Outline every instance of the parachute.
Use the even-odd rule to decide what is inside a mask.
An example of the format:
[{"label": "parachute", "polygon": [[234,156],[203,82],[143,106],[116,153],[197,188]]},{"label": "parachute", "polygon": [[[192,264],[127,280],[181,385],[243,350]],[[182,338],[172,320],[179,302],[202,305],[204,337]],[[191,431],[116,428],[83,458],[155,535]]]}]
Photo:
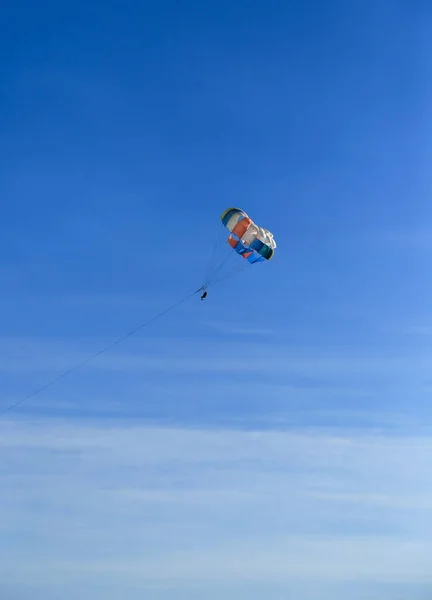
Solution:
[{"label": "parachute", "polygon": [[228,242],[233,249],[251,264],[271,259],[274,255],[276,244],[272,233],[269,231],[255,224],[245,212],[236,208],[230,208],[223,213],[221,217],[222,223],[230,232]]},{"label": "parachute", "polygon": [[[215,245],[205,281],[202,287],[203,291],[208,287],[242,271],[257,263],[266,262],[272,259],[275,253],[276,245],[273,234],[268,230],[257,224],[250,218],[246,212],[238,208],[229,208],[221,214],[221,231]],[[225,237],[223,245],[226,249],[225,241],[230,246],[229,255],[218,261],[218,254],[221,248],[221,238]],[[229,233],[228,238],[222,235],[227,229]],[[239,255],[242,259],[241,264],[237,262]],[[227,271],[227,266],[231,266],[231,270]],[[231,258],[235,256],[235,261]]]}]

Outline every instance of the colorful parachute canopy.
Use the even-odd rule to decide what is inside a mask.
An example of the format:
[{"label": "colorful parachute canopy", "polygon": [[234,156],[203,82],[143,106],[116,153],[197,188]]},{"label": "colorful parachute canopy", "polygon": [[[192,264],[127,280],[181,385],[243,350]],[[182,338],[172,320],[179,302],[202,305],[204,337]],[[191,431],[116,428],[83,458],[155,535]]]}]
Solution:
[{"label": "colorful parachute canopy", "polygon": [[273,235],[271,232],[255,224],[245,212],[237,208],[230,208],[221,215],[221,220],[230,232],[230,235],[227,241],[235,251],[246,259],[252,264],[263,261],[269,260],[273,257],[276,246]]}]

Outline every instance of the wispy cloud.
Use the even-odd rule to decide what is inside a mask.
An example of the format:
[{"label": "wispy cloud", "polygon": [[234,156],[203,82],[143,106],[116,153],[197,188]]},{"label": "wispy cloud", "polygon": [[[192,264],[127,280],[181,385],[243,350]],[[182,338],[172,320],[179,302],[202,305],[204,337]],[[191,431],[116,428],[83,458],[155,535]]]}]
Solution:
[{"label": "wispy cloud", "polygon": [[432,527],[428,518],[432,504],[432,437],[391,437],[353,434],[340,435],[316,431],[307,433],[151,427],[112,420],[104,424],[93,422],[8,421],[1,424],[0,519],[0,585],[24,579],[40,586],[70,585],[71,599],[78,583],[100,585],[105,580],[134,582],[141,590],[150,589],[154,582],[178,582],[187,587],[200,582],[289,582],[298,579],[333,581],[431,583]]},{"label": "wispy cloud", "polygon": [[419,322],[400,326],[396,326],[393,331],[400,334],[415,337],[427,337],[432,336],[432,324],[429,319],[429,322]]},{"label": "wispy cloud", "polygon": [[425,251],[429,252],[432,251],[432,226],[428,225],[424,226],[419,225],[418,227],[404,228],[395,229],[382,232],[377,236],[382,241],[390,247],[403,250]]},{"label": "wispy cloud", "polygon": [[[383,345],[375,347],[342,345],[299,346],[266,342],[226,344],[223,340],[185,344],[183,338],[139,338],[108,352],[30,401],[29,407],[48,410],[75,411],[85,410],[87,415],[91,413],[145,414],[149,417],[171,417],[173,422],[190,417],[199,420],[205,416],[209,423],[213,417],[225,415],[232,423],[248,419],[253,427],[259,422],[274,426],[292,426],[317,423],[349,427],[354,424],[370,427],[388,426],[401,429],[416,425],[424,430],[430,422],[429,405],[431,352],[427,346]],[[2,338],[0,342],[0,375],[3,381],[1,402],[4,407],[37,388],[94,353],[108,341],[97,339],[26,339]]]},{"label": "wispy cloud", "polygon": [[208,327],[217,331],[220,333],[231,336],[249,336],[270,337],[278,335],[278,331],[274,329],[266,327],[258,327],[246,322],[242,323],[240,322],[218,321],[208,321],[205,323]]},{"label": "wispy cloud", "polygon": [[[297,373],[302,375],[329,378],[333,376],[344,377],[364,375],[386,377],[389,372],[401,376],[425,373],[429,367],[432,356],[428,349],[415,349],[408,352],[404,346],[396,347],[384,344],[380,347],[343,345],[336,346],[324,345],[307,347],[287,344],[233,342],[228,345],[220,340],[207,344],[201,340],[195,345],[190,343],[186,347],[182,338],[145,339],[130,341],[120,349],[111,350],[88,365],[93,369],[116,371],[129,371],[158,370],[166,372],[232,372]],[[0,369],[7,372],[34,371],[65,369],[82,360],[113,340],[89,339],[74,339],[66,340],[3,338],[0,342],[1,361]]]}]

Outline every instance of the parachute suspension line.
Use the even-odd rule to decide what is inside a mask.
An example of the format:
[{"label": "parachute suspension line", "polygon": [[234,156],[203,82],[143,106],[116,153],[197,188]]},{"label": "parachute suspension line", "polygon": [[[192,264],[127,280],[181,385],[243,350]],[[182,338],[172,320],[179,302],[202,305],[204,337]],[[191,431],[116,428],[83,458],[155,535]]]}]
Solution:
[{"label": "parachute suspension line", "polygon": [[204,287],[208,287],[211,283],[213,281],[214,277],[229,261],[236,253],[234,249],[230,247],[230,250],[228,254],[212,273],[208,280],[206,282]]},{"label": "parachute suspension line", "polygon": [[204,289],[210,280],[212,273],[213,268],[214,270],[216,260],[217,250],[220,244],[224,227],[223,223],[221,223],[212,251],[211,257],[208,265],[204,282],[202,289]]},{"label": "parachute suspension line", "polygon": [[201,291],[202,287],[191,294],[180,300],[139,325],[107,345],[92,355],[81,361],[49,381],[26,396],[8,406],[4,409],[0,411],[0,417],[21,405],[75,371],[84,366],[138,332],[157,320],[161,318],[188,300]]},{"label": "parachute suspension line", "polygon": [[232,256],[236,255],[234,248],[230,247],[228,249],[228,254],[223,254],[220,261],[218,259],[218,250],[220,250],[222,246],[222,238],[224,247],[226,242],[224,238],[225,225],[221,223],[215,244],[214,243],[212,254],[207,271],[206,279],[200,289],[205,290],[213,281],[216,274],[228,263]]},{"label": "parachute suspension line", "polygon": [[234,269],[225,275],[219,278],[215,279],[212,278],[210,282],[206,287],[210,287],[218,284],[236,275],[239,275],[247,271],[249,271],[252,266],[246,261],[243,262],[246,263],[242,266]]}]

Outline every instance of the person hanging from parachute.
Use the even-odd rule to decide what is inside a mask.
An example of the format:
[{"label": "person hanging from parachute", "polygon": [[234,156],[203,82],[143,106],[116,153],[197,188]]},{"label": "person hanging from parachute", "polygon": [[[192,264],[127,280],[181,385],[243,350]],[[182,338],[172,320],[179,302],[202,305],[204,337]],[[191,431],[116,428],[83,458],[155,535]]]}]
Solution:
[{"label": "person hanging from parachute", "polygon": [[201,296],[201,300],[204,300],[207,296],[207,292],[205,288],[201,288],[203,289],[203,294]]}]

